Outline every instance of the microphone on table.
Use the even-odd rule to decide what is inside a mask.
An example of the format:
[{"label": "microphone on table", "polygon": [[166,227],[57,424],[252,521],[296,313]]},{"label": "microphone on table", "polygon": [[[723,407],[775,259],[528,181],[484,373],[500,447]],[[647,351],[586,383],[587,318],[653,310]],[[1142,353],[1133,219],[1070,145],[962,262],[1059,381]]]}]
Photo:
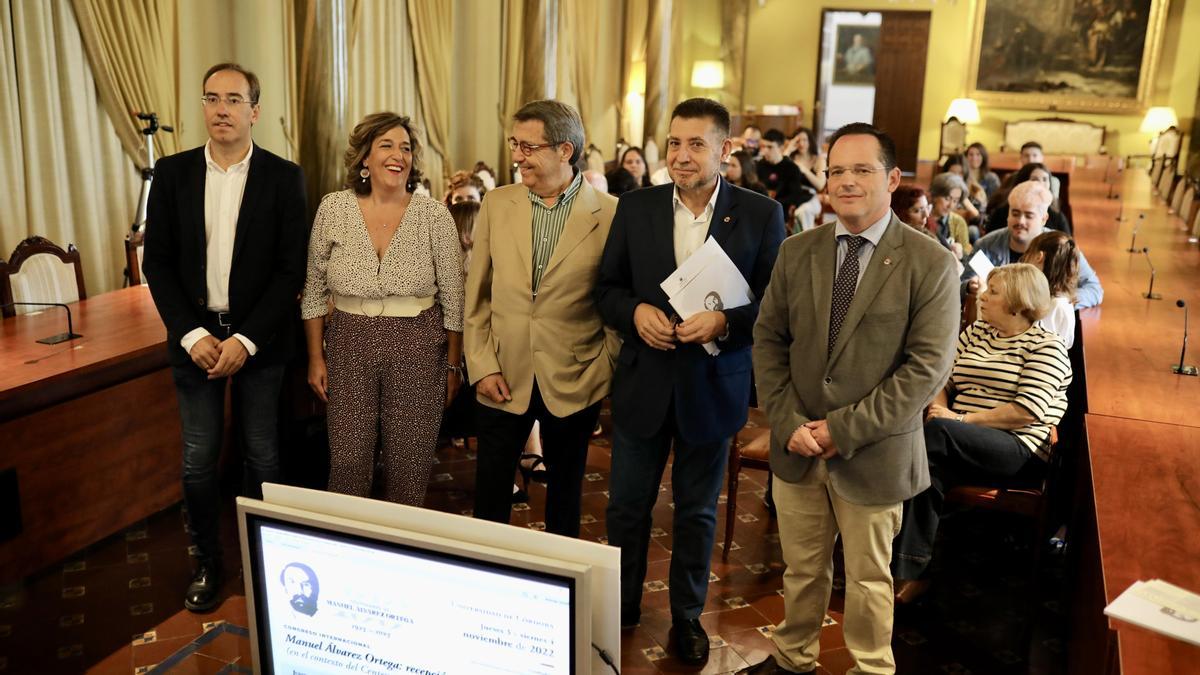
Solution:
[{"label": "microphone on table", "polygon": [[68,329],[67,333],[62,333],[37,340],[38,343],[50,345],[57,344],[65,341],[83,337],[82,335],[74,333],[71,311],[67,304],[61,303],[21,302],[13,302],[0,305],[0,309],[11,307],[24,306],[57,307],[62,307],[67,311]]},{"label": "microphone on table", "polygon": [[1144,247],[1140,250],[1145,256],[1150,268],[1150,274],[1149,287],[1147,292],[1141,295],[1145,298],[1154,300],[1162,298],[1161,294],[1157,294],[1153,290],[1154,283],[1156,275],[1156,270],[1149,256],[1149,247]]},{"label": "microphone on table", "polygon": [[1186,303],[1183,299],[1178,299],[1176,305],[1184,310],[1184,326],[1182,346],[1180,360],[1179,364],[1172,367],[1172,372],[1178,375],[1196,376],[1200,375],[1200,372],[1195,365],[1185,365],[1185,360],[1188,337],[1188,315]]},{"label": "microphone on table", "polygon": [[1138,219],[1133,228],[1132,232],[1131,245],[1127,252],[1134,253],[1140,251],[1136,246],[1136,238],[1139,232],[1141,226],[1145,220],[1145,212],[1138,215]]}]

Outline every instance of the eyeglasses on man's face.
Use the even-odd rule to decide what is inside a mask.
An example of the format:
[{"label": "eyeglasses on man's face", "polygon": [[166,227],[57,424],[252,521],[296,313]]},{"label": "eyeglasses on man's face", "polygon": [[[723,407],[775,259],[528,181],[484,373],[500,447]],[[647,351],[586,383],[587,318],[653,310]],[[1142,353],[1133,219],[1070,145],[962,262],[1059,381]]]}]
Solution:
[{"label": "eyeglasses on man's face", "polygon": [[506,142],[511,151],[520,151],[524,156],[528,157],[538,150],[549,147],[553,147],[561,144],[563,142],[552,142],[540,144],[531,144],[523,141],[519,141],[514,137],[509,137]]},{"label": "eyeglasses on man's face", "polygon": [[202,105],[206,107],[214,107],[223,102],[229,107],[233,108],[246,104],[254,105],[254,102],[236,94],[224,97],[213,94],[202,95]]},{"label": "eyeglasses on man's face", "polygon": [[833,167],[825,171],[827,176],[831,180],[842,180],[852,175],[857,178],[864,179],[875,173],[888,170],[882,166],[856,165],[852,167]]}]

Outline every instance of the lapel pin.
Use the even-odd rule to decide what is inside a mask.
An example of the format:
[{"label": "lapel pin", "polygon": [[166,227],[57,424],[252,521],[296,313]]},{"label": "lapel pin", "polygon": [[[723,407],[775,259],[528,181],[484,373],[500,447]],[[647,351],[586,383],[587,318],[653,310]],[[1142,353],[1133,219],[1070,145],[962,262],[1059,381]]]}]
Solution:
[{"label": "lapel pin", "polygon": [[731,221],[731,220],[730,216],[725,216],[723,220],[723,222],[727,223]]},{"label": "lapel pin", "polygon": [[890,257],[885,257],[883,261],[884,266],[885,265],[889,265],[893,262],[892,261]]}]

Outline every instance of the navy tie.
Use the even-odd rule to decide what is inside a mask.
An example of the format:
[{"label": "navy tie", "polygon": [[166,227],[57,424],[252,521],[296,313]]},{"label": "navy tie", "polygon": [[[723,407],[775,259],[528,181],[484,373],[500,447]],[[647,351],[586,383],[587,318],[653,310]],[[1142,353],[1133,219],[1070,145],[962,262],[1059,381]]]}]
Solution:
[{"label": "navy tie", "polygon": [[832,352],[849,306],[854,296],[858,279],[859,269],[858,252],[866,239],[859,236],[843,236],[847,244],[847,252],[835,279],[833,290],[828,343],[828,355]]}]

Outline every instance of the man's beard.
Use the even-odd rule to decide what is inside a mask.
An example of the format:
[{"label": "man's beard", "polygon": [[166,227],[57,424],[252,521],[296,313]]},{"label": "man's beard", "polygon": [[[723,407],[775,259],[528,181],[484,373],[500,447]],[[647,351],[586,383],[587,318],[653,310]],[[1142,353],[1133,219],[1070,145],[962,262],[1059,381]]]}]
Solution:
[{"label": "man's beard", "polygon": [[309,616],[313,616],[318,608],[314,599],[300,594],[296,594],[291,597],[290,604],[294,610]]}]

